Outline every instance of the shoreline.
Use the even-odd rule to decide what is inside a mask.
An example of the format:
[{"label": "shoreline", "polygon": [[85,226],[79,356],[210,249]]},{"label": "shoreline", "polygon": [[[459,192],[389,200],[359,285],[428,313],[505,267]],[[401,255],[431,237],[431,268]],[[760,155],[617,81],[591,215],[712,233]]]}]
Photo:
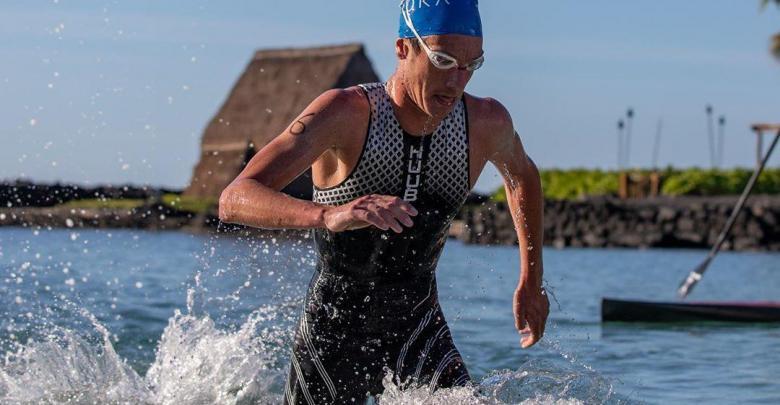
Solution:
[{"label": "shoreline", "polygon": [[[544,245],[559,248],[567,247],[634,248],[695,248],[706,249],[711,247],[731,211],[737,196],[719,196],[715,197],[665,197],[637,200],[623,200],[607,197],[596,197],[580,200],[545,200]],[[148,202],[135,208],[81,208],[65,205],[46,207],[0,207],[0,228],[7,226],[31,228],[112,228],[183,231],[195,233],[214,232],[245,235],[307,235],[307,231],[255,229],[241,226],[221,224],[214,209],[199,213],[182,211],[159,202]],[[723,250],[780,252],[780,196],[757,195],[750,198],[738,217],[733,229],[723,246]],[[465,205],[449,230],[449,236],[468,244],[495,245],[517,245],[517,238],[506,203],[483,201],[481,203]]]}]

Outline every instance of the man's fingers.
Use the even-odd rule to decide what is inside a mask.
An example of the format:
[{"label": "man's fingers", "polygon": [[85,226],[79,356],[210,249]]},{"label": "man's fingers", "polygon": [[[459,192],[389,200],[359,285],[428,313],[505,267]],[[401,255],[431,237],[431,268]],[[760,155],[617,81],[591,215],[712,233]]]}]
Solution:
[{"label": "man's fingers", "polygon": [[389,211],[390,210],[397,220],[406,226],[409,227],[413,226],[413,221],[411,218],[410,214],[403,210],[403,208],[399,205],[394,205],[392,204],[387,207]]},{"label": "man's fingers", "polygon": [[378,215],[384,219],[385,223],[397,233],[401,233],[403,230],[403,228],[389,210],[379,207],[377,210]]},{"label": "man's fingers", "polygon": [[523,337],[521,341],[521,347],[524,349],[532,346],[533,345],[538,342],[539,338],[537,334],[533,332],[530,333],[530,334]]},{"label": "man's fingers", "polygon": [[409,203],[405,201],[401,200],[403,204],[399,205],[402,210],[410,215],[414,216],[418,215],[418,212],[416,208]]},{"label": "man's fingers", "polygon": [[529,311],[527,318],[523,319],[526,325],[520,332],[523,336],[521,340],[521,348],[527,348],[532,346],[542,339],[544,335],[546,324],[546,314],[542,313],[537,313],[534,311]]},{"label": "man's fingers", "polygon": [[360,208],[355,210],[355,215],[358,219],[368,223],[375,226],[380,229],[385,230],[389,229],[389,225],[377,214],[375,212]]},{"label": "man's fingers", "polygon": [[524,336],[521,342],[521,348],[527,348],[533,345],[539,341],[542,335],[540,324],[535,317],[531,317],[526,320],[527,328],[526,326]]},{"label": "man's fingers", "polygon": [[[385,209],[392,215],[393,219],[408,227],[413,226],[413,222],[409,214],[402,209],[400,202],[391,202],[393,201],[380,204]],[[403,201],[399,199],[398,201]]]},{"label": "man's fingers", "polygon": [[418,212],[410,203],[398,197],[394,196],[380,196],[392,207],[396,207],[409,215],[416,216]]}]

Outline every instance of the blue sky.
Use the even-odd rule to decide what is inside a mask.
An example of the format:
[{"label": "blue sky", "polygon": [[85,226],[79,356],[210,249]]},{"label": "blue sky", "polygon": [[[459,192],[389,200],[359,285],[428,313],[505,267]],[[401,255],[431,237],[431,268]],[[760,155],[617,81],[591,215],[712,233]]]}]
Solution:
[{"label": "blue sky", "polygon": [[[392,47],[398,23],[397,0],[347,1],[221,1],[189,0],[59,1],[5,0],[0,8],[0,179],[23,177],[35,180],[86,183],[130,183],[185,187],[197,159],[200,134],[257,48],[364,42],[380,78],[386,79],[396,66]],[[747,126],[754,121],[780,121],[780,64],[768,55],[768,38],[780,29],[780,12],[773,6],[761,13],[758,1],[709,0],[555,1],[481,0],[487,63],[474,77],[467,90],[475,95],[496,97],[508,107],[530,155],[542,167],[616,167],[616,122],[630,105],[636,112],[630,164],[637,166],[650,166],[654,133],[659,118],[665,120],[659,163],[683,166],[709,166],[704,108],[708,102],[728,118],[724,166],[752,166],[755,140]],[[501,183],[492,169],[481,176],[478,189],[492,189]],[[780,165],[780,156],[773,157],[771,165]]]}]

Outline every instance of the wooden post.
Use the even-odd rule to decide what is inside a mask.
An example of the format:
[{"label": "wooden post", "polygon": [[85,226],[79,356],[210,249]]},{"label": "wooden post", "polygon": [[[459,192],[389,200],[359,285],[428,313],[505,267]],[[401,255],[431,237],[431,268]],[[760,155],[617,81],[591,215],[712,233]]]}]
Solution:
[{"label": "wooden post", "polygon": [[619,199],[627,199],[629,196],[629,180],[627,172],[621,172],[619,176]]},{"label": "wooden post", "polygon": [[655,171],[650,174],[650,196],[655,197],[659,196],[660,194],[660,187],[661,181],[659,173]]}]

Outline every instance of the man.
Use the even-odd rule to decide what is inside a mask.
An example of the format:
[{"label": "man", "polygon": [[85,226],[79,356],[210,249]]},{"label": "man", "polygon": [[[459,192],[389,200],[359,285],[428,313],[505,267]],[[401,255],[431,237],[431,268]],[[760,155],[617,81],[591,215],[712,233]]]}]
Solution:
[{"label": "man", "polygon": [[[464,94],[465,86],[483,61],[481,23],[476,0],[404,1],[398,38],[394,44],[399,66],[388,82],[327,91],[313,101],[284,132],[257,153],[238,177],[223,192],[219,203],[221,221],[257,227],[312,229],[319,260],[307,294],[292,353],[289,379],[285,391],[286,403],[362,403],[368,396],[382,393],[382,378],[390,371],[399,386],[426,385],[432,390],[464,384],[471,379],[454,344],[437,299],[435,269],[452,221],[488,160],[502,173],[519,240],[521,271],[513,302],[516,328],[522,333],[521,344],[525,349],[538,341],[544,333],[549,304],[542,285],[542,195],[538,172],[515,133],[509,113],[497,100]],[[313,201],[298,200],[278,191],[311,166],[314,186]]]}]

